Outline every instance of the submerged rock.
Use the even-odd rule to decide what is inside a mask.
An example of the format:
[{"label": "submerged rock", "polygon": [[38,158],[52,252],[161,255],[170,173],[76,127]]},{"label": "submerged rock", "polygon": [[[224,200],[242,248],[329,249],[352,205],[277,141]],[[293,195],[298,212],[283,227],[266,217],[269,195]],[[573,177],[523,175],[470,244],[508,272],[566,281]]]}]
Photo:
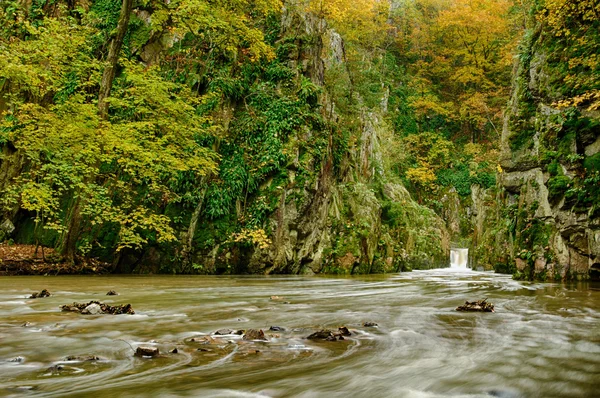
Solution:
[{"label": "submerged rock", "polygon": [[351,336],[352,333],[349,331],[347,327],[343,326],[341,327],[338,328],[338,329],[341,336]]},{"label": "submerged rock", "polygon": [[471,302],[465,300],[465,304],[456,308],[457,311],[474,312],[495,312],[493,303],[488,303],[486,298],[482,300]]},{"label": "submerged rock", "polygon": [[36,298],[40,298],[47,297],[51,296],[51,294],[47,289],[43,289],[41,292],[37,293],[33,293],[29,298],[33,299]]},{"label": "submerged rock", "polygon": [[59,372],[65,369],[66,368],[62,365],[58,364],[52,366],[47,369],[48,372],[55,373]]},{"label": "submerged rock", "polygon": [[264,330],[258,329],[248,329],[244,335],[242,340],[267,340],[263,331]]},{"label": "submerged rock", "polygon": [[366,327],[374,327],[378,326],[378,324],[373,322],[367,322],[363,323],[363,326]]},{"label": "submerged rock", "polygon": [[223,329],[222,329],[216,331],[212,334],[217,335],[231,335],[233,334],[242,335],[244,334],[244,330]]},{"label": "submerged rock", "polygon": [[279,332],[285,331],[285,328],[278,326],[271,326],[269,329],[270,331],[274,331]]},{"label": "submerged rock", "polygon": [[18,363],[23,363],[25,360],[25,358],[21,356],[16,356],[18,357],[11,358],[7,360],[7,362]]},{"label": "submerged rock", "polygon": [[121,314],[128,314],[132,315],[135,314],[134,310],[130,304],[112,306],[96,301],[91,301],[87,303],[77,303],[75,302],[71,305],[64,305],[60,307],[63,312],[78,312],[82,314],[94,315],[97,314],[110,314],[114,315]]},{"label": "submerged rock", "polygon": [[85,355],[79,356],[75,355],[73,356],[68,356],[64,359],[67,361],[97,361],[101,360],[101,358],[97,356],[93,355]]},{"label": "submerged rock", "polygon": [[335,341],[337,340],[336,335],[333,334],[330,330],[326,329],[322,329],[322,330],[316,332],[308,336],[307,339],[312,340],[318,340]]},{"label": "submerged rock", "polygon": [[113,290],[109,290],[106,294],[106,295],[111,296],[118,295],[118,293]]},{"label": "submerged rock", "polygon": [[136,348],[135,356],[144,357],[155,357],[159,355],[159,349],[155,347],[141,347],[141,346]]},{"label": "submerged rock", "polygon": [[193,342],[203,344],[214,344],[217,342],[212,337],[208,336],[203,336],[199,337],[195,337],[190,339],[190,342]]}]

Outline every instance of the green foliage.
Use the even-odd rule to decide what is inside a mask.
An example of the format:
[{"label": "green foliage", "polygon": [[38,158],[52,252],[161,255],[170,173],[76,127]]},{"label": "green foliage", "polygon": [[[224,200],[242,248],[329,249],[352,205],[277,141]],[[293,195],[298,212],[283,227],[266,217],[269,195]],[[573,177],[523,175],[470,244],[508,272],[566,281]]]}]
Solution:
[{"label": "green foliage", "polygon": [[[95,47],[93,43],[100,31],[96,25],[84,25],[82,20],[59,16],[55,18],[41,18],[35,27],[29,25],[26,39],[1,40],[0,45],[5,56],[0,61],[0,77],[5,83],[2,98],[9,103],[9,110],[4,113],[0,129],[3,141],[8,142],[27,160],[24,172],[3,189],[1,203],[10,209],[15,206],[34,215],[35,224],[65,236],[74,217],[82,216],[88,236],[78,236],[77,246],[84,255],[108,241],[98,242],[94,236],[114,230],[118,231],[118,239],[108,239],[116,251],[125,248],[140,248],[152,242],[168,242],[176,239],[170,218],[160,213],[164,206],[179,199],[178,193],[172,189],[182,173],[192,175],[197,179],[215,168],[215,155],[198,143],[197,138],[205,132],[206,118],[199,116],[196,111],[199,101],[187,87],[165,80],[159,68],[144,68],[135,62],[122,61],[121,74],[116,79],[110,104],[111,120],[101,121],[97,114],[94,91],[98,84],[102,67],[94,55]],[[100,7],[88,15],[91,19],[99,17],[93,13],[111,11],[110,3],[98,2],[93,5]]]},{"label": "green foliage", "polygon": [[592,175],[595,173],[600,172],[600,153],[596,154],[588,157],[587,156],[583,162],[583,166],[588,174]]}]

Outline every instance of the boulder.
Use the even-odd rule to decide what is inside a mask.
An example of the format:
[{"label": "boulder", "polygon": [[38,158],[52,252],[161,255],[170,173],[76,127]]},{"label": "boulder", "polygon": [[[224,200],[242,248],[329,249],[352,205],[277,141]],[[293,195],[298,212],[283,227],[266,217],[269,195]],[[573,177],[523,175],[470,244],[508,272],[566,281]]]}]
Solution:
[{"label": "boulder", "polygon": [[349,331],[347,327],[343,326],[338,328],[340,336],[351,336],[351,332]]},{"label": "boulder", "polygon": [[466,301],[465,304],[456,308],[457,311],[474,312],[495,312],[493,303],[488,303],[486,298],[482,300],[472,302]]},{"label": "boulder", "polygon": [[6,219],[1,225],[0,223],[0,242],[1,242],[9,238],[12,233],[14,232],[15,228],[13,224],[10,220]]},{"label": "boulder", "polygon": [[141,346],[136,348],[135,356],[142,357],[155,357],[159,355],[159,349],[155,347],[143,347]]},{"label": "boulder", "polygon": [[[113,315],[124,314],[128,314],[132,315],[135,314],[134,310],[130,304],[112,306],[96,301],[91,301],[87,303],[77,303],[75,302],[71,305],[64,305],[60,307],[63,312],[78,312],[82,314],[89,314],[93,315],[98,314],[109,314]],[[100,308],[100,312],[96,312],[98,307]]]},{"label": "boulder", "polygon": [[33,299],[36,298],[42,298],[51,296],[51,294],[47,289],[43,289],[41,292],[37,293],[33,293],[29,298]]},{"label": "boulder", "polygon": [[242,340],[267,340],[264,333],[261,329],[255,330],[257,329],[248,329],[244,335]]},{"label": "boulder", "polygon": [[95,315],[102,314],[102,309],[99,304],[95,303],[93,303],[85,307],[81,312],[82,314]]},{"label": "boulder", "polygon": [[336,335],[333,334],[330,330],[326,329],[322,329],[322,330],[316,332],[308,336],[307,339],[312,340],[336,341],[337,339]]}]

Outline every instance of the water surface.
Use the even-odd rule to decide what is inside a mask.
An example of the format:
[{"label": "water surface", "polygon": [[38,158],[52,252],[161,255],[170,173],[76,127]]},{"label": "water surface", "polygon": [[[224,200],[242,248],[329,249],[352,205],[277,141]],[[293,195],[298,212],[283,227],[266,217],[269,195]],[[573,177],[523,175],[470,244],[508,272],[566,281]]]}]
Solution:
[{"label": "water surface", "polygon": [[[392,275],[345,278],[321,277],[193,277],[185,276],[35,277],[0,277],[0,396],[65,397],[526,397],[598,397],[600,369],[600,291],[597,285],[516,282],[506,276],[468,271],[432,270]],[[59,305],[95,299],[111,304],[131,303],[137,315],[91,316],[60,312]],[[208,345],[194,341],[223,328],[238,329],[261,328],[267,333],[268,342],[246,342],[237,335],[217,337]],[[305,338],[320,328],[336,329],[345,324],[354,334],[343,341],[320,343]],[[496,313],[460,313],[453,310],[465,300],[487,298],[496,305]],[[133,349],[139,346],[157,346],[163,355],[154,359],[133,357]],[[64,361],[69,355],[97,355],[101,361]],[[49,298],[27,299],[31,293],[46,288],[54,294]],[[284,332],[268,332],[270,325],[286,328]],[[364,327],[363,322],[376,322],[379,327]],[[105,296],[111,288],[121,295]],[[177,347],[177,355],[167,352]]]}]

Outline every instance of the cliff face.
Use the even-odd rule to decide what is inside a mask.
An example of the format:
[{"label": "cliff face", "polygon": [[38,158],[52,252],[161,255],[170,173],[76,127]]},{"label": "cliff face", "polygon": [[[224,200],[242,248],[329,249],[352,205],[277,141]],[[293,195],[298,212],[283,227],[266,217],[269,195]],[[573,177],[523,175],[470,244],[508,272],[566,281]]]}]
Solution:
[{"label": "cliff face", "polygon": [[[195,251],[193,263],[202,265],[203,272],[299,273],[303,274],[324,273],[350,274],[357,273],[395,272],[413,267],[429,267],[440,264],[447,256],[449,248],[448,234],[442,220],[432,211],[416,203],[403,186],[388,180],[383,162],[383,148],[393,139],[386,121],[385,91],[381,89],[381,105],[376,107],[368,107],[353,88],[351,74],[346,64],[345,44],[341,36],[322,19],[304,11],[304,7],[289,2],[283,13],[280,40],[289,46],[287,66],[319,87],[319,111],[329,127],[351,119],[358,120],[357,128],[350,132],[349,145],[340,142],[340,131],[333,127],[320,132],[303,127],[290,141],[307,142],[322,140],[325,145],[320,156],[305,154],[302,147],[293,147],[294,159],[286,168],[284,179],[278,182],[275,209],[266,224],[266,230],[271,231],[269,244],[260,246],[218,245],[209,252]],[[353,101],[353,107],[341,109],[337,102],[341,98],[335,90],[345,91],[343,99]],[[275,182],[271,179],[255,197],[269,191]]]},{"label": "cliff face", "polygon": [[[494,204],[482,217],[491,222],[481,238],[493,248],[487,256],[488,263],[505,263],[519,277],[533,279],[597,278],[600,267],[600,218],[599,203],[600,176],[600,111],[586,100],[576,100],[588,95],[577,91],[578,87],[569,90],[568,83],[574,73],[598,73],[592,69],[569,70],[568,64],[577,63],[568,35],[557,35],[550,24],[538,20],[526,35],[515,72],[512,97],[506,112],[501,145],[502,151],[500,181],[501,191],[497,193]],[[586,29],[597,31],[598,22],[581,20],[574,35],[581,42],[597,39],[586,37]]]}]

